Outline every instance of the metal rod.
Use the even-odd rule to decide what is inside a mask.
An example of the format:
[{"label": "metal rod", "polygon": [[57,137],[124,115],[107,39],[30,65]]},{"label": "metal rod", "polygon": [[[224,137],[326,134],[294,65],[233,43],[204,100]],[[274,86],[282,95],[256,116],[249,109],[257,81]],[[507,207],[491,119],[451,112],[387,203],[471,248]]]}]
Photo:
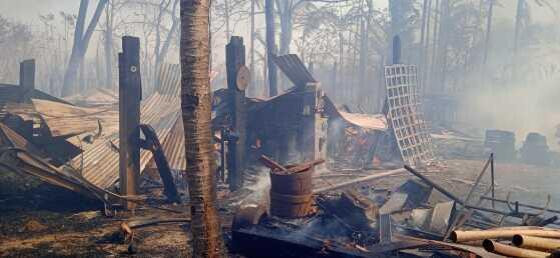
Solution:
[{"label": "metal rod", "polygon": [[[490,154],[491,166],[491,184],[492,194],[492,198],[495,198],[495,188],[494,171],[494,153],[492,153]],[[495,203],[496,202],[492,201],[492,207],[495,208]]]},{"label": "metal rod", "polygon": [[492,162],[492,156],[491,154],[489,158],[487,161],[484,166],[482,170],[479,174],[474,184],[471,188],[465,200],[465,203],[468,204],[470,199],[476,188],[479,184],[488,167]]},{"label": "metal rod", "polygon": [[[545,208],[547,207],[539,207],[539,206],[522,203],[518,203],[518,206],[521,207],[529,208],[539,210],[544,210],[549,212],[556,213],[560,214],[560,210]],[[503,204],[511,203],[506,200],[494,198],[484,196],[480,198],[482,199],[494,201],[500,203],[505,203]]]},{"label": "metal rod", "polygon": [[445,189],[434,182],[430,179],[420,173],[409,166],[404,164],[404,168],[427,183],[431,186],[436,189],[449,198],[462,205],[465,206],[465,202],[461,200],[461,199]]},{"label": "metal rod", "polygon": [[524,214],[515,213],[511,213],[498,210],[491,208],[480,207],[466,204],[459,198],[434,182],[409,166],[405,164],[404,168],[421,179],[428,184],[449,198],[467,208],[472,209],[498,214],[517,217],[522,217]]}]

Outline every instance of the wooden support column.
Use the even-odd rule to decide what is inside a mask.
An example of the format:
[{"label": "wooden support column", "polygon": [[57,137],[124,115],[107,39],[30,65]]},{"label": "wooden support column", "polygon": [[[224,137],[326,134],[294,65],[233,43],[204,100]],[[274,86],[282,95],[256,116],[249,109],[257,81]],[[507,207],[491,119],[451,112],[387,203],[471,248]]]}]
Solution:
[{"label": "wooden support column", "polygon": [[227,84],[231,102],[230,111],[231,127],[234,136],[228,140],[228,153],[227,157],[228,179],[230,190],[234,191],[240,188],[243,183],[243,172],[245,167],[246,145],[247,116],[246,112],[245,89],[249,83],[250,73],[245,66],[245,48],[242,37],[233,36],[226,48]]},{"label": "wooden support column", "polygon": [[29,94],[33,93],[32,92],[35,88],[35,61],[34,59],[30,59],[28,60],[24,60],[24,61],[20,63],[20,71],[19,84],[23,89],[24,94],[22,96],[24,100],[30,98],[27,98]]},{"label": "wooden support column", "polygon": [[[141,83],[139,55],[139,38],[127,36],[122,38],[122,46],[123,52],[119,54],[119,135],[120,139],[119,144],[119,182],[121,194],[127,196],[133,196],[137,194],[138,181],[140,172],[140,135],[139,131],[140,115],[141,87]],[[128,209],[132,209],[135,205],[131,202],[127,202],[124,206]]]}]

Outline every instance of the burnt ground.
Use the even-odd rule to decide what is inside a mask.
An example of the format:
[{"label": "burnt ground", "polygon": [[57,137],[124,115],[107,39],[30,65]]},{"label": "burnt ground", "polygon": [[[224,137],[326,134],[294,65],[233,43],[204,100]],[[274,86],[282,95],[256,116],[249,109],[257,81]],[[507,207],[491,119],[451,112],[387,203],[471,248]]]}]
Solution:
[{"label": "burnt ground", "polygon": [[[119,212],[115,217],[105,217],[102,213],[103,208],[97,202],[89,200],[69,191],[41,183],[32,178],[16,176],[9,173],[0,173],[0,257],[104,257],[109,256],[124,257],[128,256],[141,257],[190,257],[188,242],[190,238],[188,223],[151,226],[135,230],[136,255],[130,254],[120,231],[120,222],[132,218],[171,218],[188,216],[187,212],[180,214],[151,209],[139,209],[133,212]],[[517,163],[496,163],[496,175],[498,196],[504,197],[507,191],[514,191],[521,196],[525,196],[535,204],[540,205],[546,201],[534,193],[549,190],[542,185],[547,184],[547,179],[560,177],[560,172],[556,169],[531,166]],[[426,175],[458,195],[466,193],[484,164],[484,160],[447,160],[427,167]],[[352,176],[366,176],[380,171],[338,171],[320,174],[321,179],[316,179],[315,184],[322,186],[346,180]],[[380,179],[371,184],[377,188],[391,189],[414,177],[406,173]],[[228,240],[233,208],[229,204],[240,201],[239,198],[229,202],[224,198],[221,205],[220,212],[226,240]],[[166,206],[175,209],[189,211],[187,206]],[[557,193],[551,193],[554,201],[559,199]],[[488,182],[489,177],[483,180]]]}]

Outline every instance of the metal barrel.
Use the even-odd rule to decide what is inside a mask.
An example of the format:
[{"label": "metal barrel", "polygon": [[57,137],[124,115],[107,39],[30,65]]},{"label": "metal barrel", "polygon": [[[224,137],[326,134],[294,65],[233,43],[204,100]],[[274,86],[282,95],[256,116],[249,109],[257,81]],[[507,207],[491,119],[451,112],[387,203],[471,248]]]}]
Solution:
[{"label": "metal barrel", "polygon": [[281,174],[273,172],[270,173],[271,182],[270,199],[270,209],[271,215],[284,218],[300,218],[308,215],[312,204],[312,176],[313,168],[302,172],[289,174]]}]

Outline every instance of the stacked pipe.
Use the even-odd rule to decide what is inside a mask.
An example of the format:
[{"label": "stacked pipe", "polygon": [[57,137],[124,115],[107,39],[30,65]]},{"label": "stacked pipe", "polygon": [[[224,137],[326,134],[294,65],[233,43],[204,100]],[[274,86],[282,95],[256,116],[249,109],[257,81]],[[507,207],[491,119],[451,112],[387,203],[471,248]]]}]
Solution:
[{"label": "stacked pipe", "polygon": [[544,257],[558,257],[556,254],[557,250],[560,250],[560,230],[556,229],[537,227],[506,227],[487,230],[475,231],[469,231],[457,230],[452,232],[451,236],[451,240],[456,243],[465,243],[465,244],[482,241],[482,245],[486,251],[510,257],[533,257],[537,258]]}]

